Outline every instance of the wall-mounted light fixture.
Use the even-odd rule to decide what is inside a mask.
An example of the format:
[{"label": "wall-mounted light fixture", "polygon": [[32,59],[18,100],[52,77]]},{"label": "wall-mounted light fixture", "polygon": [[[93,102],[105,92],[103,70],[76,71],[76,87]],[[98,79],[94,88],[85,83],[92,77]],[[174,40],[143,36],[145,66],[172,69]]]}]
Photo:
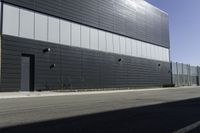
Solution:
[{"label": "wall-mounted light fixture", "polygon": [[122,58],[120,58],[119,57],[118,62],[122,62]]},{"label": "wall-mounted light fixture", "polygon": [[52,69],[56,67],[56,64],[52,64],[51,66],[50,64],[50,69]]},{"label": "wall-mounted light fixture", "polygon": [[47,49],[43,49],[43,53],[46,53],[51,52],[51,48],[45,48]]}]

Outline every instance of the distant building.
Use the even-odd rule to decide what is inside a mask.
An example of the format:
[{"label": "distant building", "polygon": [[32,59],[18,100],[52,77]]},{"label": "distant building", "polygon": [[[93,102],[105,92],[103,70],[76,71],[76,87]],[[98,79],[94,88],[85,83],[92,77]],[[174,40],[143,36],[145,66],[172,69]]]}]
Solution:
[{"label": "distant building", "polygon": [[169,38],[168,15],[157,8],[142,0],[1,0],[1,33],[1,50],[0,52],[1,58],[0,62],[1,66],[1,86],[0,91],[27,91],[57,89],[98,88],[142,87],[151,87],[160,86],[171,83],[171,72],[169,52],[170,44]]}]

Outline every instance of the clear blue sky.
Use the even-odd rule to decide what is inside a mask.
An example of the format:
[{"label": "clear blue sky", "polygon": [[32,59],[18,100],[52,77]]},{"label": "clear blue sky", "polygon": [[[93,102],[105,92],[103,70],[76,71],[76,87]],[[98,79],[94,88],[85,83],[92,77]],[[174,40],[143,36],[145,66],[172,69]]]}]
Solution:
[{"label": "clear blue sky", "polygon": [[152,4],[161,9],[169,14],[170,27],[170,31],[171,51],[171,59],[174,61],[186,63],[194,65],[200,65],[200,0],[145,0],[148,2]]}]

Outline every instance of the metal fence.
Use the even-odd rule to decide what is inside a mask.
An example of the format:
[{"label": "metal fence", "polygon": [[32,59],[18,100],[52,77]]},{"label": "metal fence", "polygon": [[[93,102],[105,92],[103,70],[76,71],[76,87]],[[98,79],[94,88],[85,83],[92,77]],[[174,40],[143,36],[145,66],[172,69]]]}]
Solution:
[{"label": "metal fence", "polygon": [[172,62],[172,76],[173,84],[176,86],[195,86],[199,85],[200,81],[200,67],[196,66],[191,66],[188,64],[178,63]]}]

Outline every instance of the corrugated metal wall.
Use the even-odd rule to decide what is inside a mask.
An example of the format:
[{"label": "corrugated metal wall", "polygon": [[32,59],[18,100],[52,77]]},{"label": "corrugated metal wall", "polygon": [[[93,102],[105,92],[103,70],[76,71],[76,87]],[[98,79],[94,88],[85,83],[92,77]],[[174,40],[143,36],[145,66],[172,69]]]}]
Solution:
[{"label": "corrugated metal wall", "polygon": [[[65,89],[88,88],[102,88],[125,87],[149,87],[160,86],[171,83],[170,63],[141,58],[132,57],[128,56],[74,47],[45,42],[2,35],[2,81],[0,91],[17,91],[20,89],[21,67],[21,54],[31,54],[35,56],[35,89],[47,90],[50,89]],[[1,0],[5,2],[54,16],[97,28],[133,38],[167,48],[170,48],[169,40],[168,17],[166,14],[144,1],[132,0]],[[51,48],[52,52],[45,54],[42,50],[46,48]],[[50,69],[51,64],[56,64],[56,68]],[[121,58],[121,62],[117,61]]]},{"label": "corrugated metal wall", "polygon": [[97,28],[105,30],[137,39],[151,43],[168,48],[170,47],[169,36],[168,16],[156,8],[144,1],[132,0],[2,0],[2,1],[10,3],[27,8],[51,15],[59,17],[77,22],[83,24],[96,27]]},{"label": "corrugated metal wall", "polygon": [[[165,84],[170,84],[171,82],[170,63],[138,58],[103,52],[67,46],[62,45],[58,45],[51,43],[36,41],[14,37],[4,35],[2,39],[2,78],[1,91],[18,91],[20,87],[21,69],[21,54],[30,54],[35,55],[35,89],[47,90],[50,89],[60,89],[93,88],[104,88],[127,87],[148,87],[161,86]],[[43,49],[50,48],[53,50],[49,53],[43,53]],[[50,69],[50,64],[56,64],[56,67],[54,69]],[[120,62],[117,60],[121,58],[123,60]]]}]

